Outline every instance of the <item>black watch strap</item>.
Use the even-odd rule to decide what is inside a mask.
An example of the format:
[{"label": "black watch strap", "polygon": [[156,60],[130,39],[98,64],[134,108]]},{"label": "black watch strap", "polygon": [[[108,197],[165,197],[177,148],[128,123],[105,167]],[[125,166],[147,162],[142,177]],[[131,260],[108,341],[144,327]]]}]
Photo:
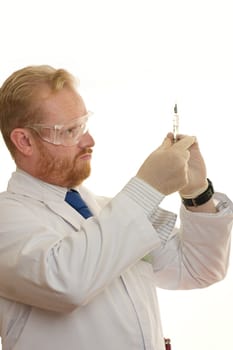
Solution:
[{"label": "black watch strap", "polygon": [[208,183],[208,187],[205,191],[195,198],[183,198],[182,196],[182,201],[185,206],[198,206],[203,204],[210,200],[214,193],[214,189],[211,181],[207,178]]}]

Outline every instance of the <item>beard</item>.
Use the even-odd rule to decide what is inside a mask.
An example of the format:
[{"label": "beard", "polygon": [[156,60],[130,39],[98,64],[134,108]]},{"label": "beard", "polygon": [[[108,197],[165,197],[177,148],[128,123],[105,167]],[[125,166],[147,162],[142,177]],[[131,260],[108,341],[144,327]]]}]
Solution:
[{"label": "beard", "polygon": [[51,184],[68,188],[73,188],[80,185],[86,178],[88,178],[91,172],[90,160],[79,160],[80,156],[87,153],[92,153],[92,149],[88,148],[84,149],[72,159],[68,158],[62,158],[58,155],[56,156],[52,155],[46,147],[38,139],[38,148],[40,152],[40,158],[37,164],[37,171],[36,176],[43,181]]}]

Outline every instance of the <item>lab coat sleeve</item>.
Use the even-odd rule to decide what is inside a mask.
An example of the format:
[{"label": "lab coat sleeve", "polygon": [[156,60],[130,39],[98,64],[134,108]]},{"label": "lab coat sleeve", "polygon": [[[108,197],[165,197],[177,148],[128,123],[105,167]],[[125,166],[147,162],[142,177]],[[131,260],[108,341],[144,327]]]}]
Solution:
[{"label": "lab coat sleeve", "polygon": [[208,286],[223,279],[227,272],[229,260],[231,233],[233,220],[232,202],[224,195],[215,193],[215,197],[219,203],[219,212],[215,213],[194,213],[186,209],[182,206],[180,212],[180,229],[175,229],[163,244],[152,252],[152,258],[155,275],[156,283],[159,287],[167,289],[189,289],[200,288]]},{"label": "lab coat sleeve", "polygon": [[79,306],[87,303],[107,286],[124,271],[134,264],[150,251],[162,244],[159,238],[155,233],[153,227],[140,207],[129,198],[121,192],[105,206],[98,217],[94,217],[85,221],[78,232],[74,232],[71,226],[67,225],[70,230],[69,234],[61,233],[64,222],[59,225],[59,218],[41,204],[36,208],[38,204],[32,203],[33,211],[30,210],[30,204],[24,205],[21,200],[5,199],[1,198],[0,211],[1,222],[0,227],[0,295],[5,298],[41,308],[61,312],[68,312]]}]

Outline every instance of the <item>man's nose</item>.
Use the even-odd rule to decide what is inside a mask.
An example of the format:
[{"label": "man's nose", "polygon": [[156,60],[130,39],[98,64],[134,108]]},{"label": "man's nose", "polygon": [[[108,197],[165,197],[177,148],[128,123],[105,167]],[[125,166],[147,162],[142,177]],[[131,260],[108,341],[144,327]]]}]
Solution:
[{"label": "man's nose", "polygon": [[82,135],[78,143],[78,145],[80,148],[84,148],[93,147],[95,144],[95,142],[93,138],[89,132],[88,131]]}]

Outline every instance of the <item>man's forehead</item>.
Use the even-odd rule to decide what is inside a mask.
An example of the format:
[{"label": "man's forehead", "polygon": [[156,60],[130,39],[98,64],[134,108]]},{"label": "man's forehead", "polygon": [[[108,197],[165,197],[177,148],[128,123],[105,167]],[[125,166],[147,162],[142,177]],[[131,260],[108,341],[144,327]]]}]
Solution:
[{"label": "man's forehead", "polygon": [[69,89],[63,89],[52,93],[42,100],[41,106],[44,116],[47,122],[51,123],[55,123],[59,124],[73,119],[77,117],[81,117],[86,114],[87,111],[83,100],[80,94],[76,91]]}]

